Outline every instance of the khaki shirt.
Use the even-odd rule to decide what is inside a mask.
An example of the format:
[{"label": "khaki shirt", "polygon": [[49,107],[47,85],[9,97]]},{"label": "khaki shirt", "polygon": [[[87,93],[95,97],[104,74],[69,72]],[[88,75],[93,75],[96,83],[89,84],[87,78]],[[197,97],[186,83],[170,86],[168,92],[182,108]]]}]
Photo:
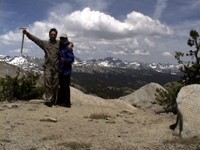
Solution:
[{"label": "khaki shirt", "polygon": [[59,55],[59,43],[61,42],[57,41],[54,43],[52,43],[49,39],[48,41],[42,40],[33,35],[29,33],[28,33],[26,34],[28,38],[38,45],[42,50],[43,48],[43,50],[45,54],[45,62],[44,67],[56,67],[54,68],[58,69]]}]

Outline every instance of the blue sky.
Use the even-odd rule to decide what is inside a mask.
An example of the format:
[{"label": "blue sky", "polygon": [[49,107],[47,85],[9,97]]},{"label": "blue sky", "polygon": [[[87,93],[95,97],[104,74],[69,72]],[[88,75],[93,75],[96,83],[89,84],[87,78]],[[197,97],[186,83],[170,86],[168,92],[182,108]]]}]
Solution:
[{"label": "blue sky", "polygon": [[[200,32],[200,0],[114,0],[31,0],[21,0],[16,2],[16,0],[0,0],[0,54],[3,55],[19,56],[21,44],[22,34],[19,28],[22,27],[27,27],[29,32],[38,37],[45,40],[48,40],[48,32],[50,28],[55,27],[58,29],[58,39],[60,34],[65,33],[68,35],[70,41],[74,42],[74,52],[76,56],[84,60],[111,57],[129,61],[151,62],[170,63],[177,63],[174,57],[175,51],[187,51],[191,48],[187,45],[190,30],[193,29]],[[24,53],[31,56],[44,57],[44,53],[39,47],[25,37],[24,49]]]}]

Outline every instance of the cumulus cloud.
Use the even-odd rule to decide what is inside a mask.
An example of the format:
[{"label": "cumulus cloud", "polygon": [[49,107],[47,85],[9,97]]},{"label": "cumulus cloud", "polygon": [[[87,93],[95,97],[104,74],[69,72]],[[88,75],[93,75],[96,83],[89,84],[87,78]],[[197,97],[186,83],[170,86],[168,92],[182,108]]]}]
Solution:
[{"label": "cumulus cloud", "polygon": [[142,14],[138,12],[132,12],[126,16],[128,17],[123,21],[118,20],[111,16],[99,11],[91,10],[90,8],[86,8],[81,11],[77,11],[73,13],[66,17],[66,24],[68,21],[68,28],[70,28],[70,30],[79,30],[78,34],[84,36],[89,36],[108,39],[112,39],[132,37],[138,35],[161,35],[170,35],[172,32],[170,28],[160,23],[159,21],[151,19],[151,18]]},{"label": "cumulus cloud", "polygon": [[140,35],[148,36],[149,35],[169,35],[173,33],[170,28],[156,20],[154,20],[149,17],[142,14],[138,12],[133,12],[127,15],[127,19],[123,21],[118,20],[111,16],[99,11],[92,10],[88,7],[80,11],[76,11],[70,14],[61,15],[57,12],[50,12],[50,16],[49,16],[48,20],[35,22],[34,24],[29,26],[29,30],[34,34],[37,34],[40,38],[45,38],[47,34],[44,37],[44,33],[48,33],[49,28],[57,27],[59,31],[72,33],[71,34],[74,36],[96,37],[99,38],[111,39],[126,38],[135,36],[139,34]]},{"label": "cumulus cloud", "polygon": [[22,33],[21,35],[19,31],[17,32],[9,31],[8,33],[0,36],[1,41],[3,44],[7,44],[5,45],[12,43],[10,42],[14,42],[18,41],[19,38],[22,37]]},{"label": "cumulus cloud", "polygon": [[154,20],[148,16],[146,16],[138,12],[135,12],[135,11],[127,15],[127,19],[125,21],[126,24],[129,32],[136,33],[140,35],[157,36],[162,35],[168,35],[172,34],[172,30],[167,26],[161,23],[157,20]]},{"label": "cumulus cloud", "polygon": [[70,30],[77,30],[79,31],[77,36],[81,35],[84,36],[89,37],[87,36],[95,37],[99,38],[112,39],[115,37],[117,38],[122,33],[123,33],[125,23],[124,25],[124,23],[117,20],[111,16],[108,15],[99,11],[95,11],[90,9],[91,8],[86,8],[81,11],[77,11],[69,15],[66,19],[66,20],[71,23],[67,26],[70,27]]},{"label": "cumulus cloud", "polygon": [[[155,47],[154,38],[152,37],[159,37],[168,36],[173,33],[171,29],[157,20],[152,19],[152,18],[141,13],[133,11],[127,15],[126,19],[122,20],[118,20],[112,16],[102,12],[98,10],[92,10],[91,8],[87,7],[82,10],[78,10],[70,13],[61,13],[62,7],[60,7],[60,10],[52,9],[47,20],[39,21],[35,22],[28,26],[28,30],[33,34],[42,39],[48,39],[48,33],[50,28],[55,27],[59,30],[58,38],[61,33],[66,33],[70,39],[75,43],[76,54],[80,54],[79,58],[83,56],[88,58],[93,57],[99,57],[107,55],[124,56],[134,55],[139,55],[146,56],[151,54],[149,50],[142,50]],[[18,48],[21,41],[21,31],[12,31],[0,36],[0,43],[6,45],[18,42]],[[35,49],[39,49],[35,44],[26,38],[25,41],[25,48],[29,54],[33,55]],[[144,46],[144,42],[145,44],[145,49]]]}]

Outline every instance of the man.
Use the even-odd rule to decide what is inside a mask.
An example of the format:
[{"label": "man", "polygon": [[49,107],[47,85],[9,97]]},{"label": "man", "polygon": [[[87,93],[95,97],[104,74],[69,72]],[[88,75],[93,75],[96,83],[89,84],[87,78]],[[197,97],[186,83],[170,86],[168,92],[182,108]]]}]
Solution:
[{"label": "man", "polygon": [[45,54],[44,73],[44,82],[45,92],[43,97],[45,101],[45,103],[44,104],[50,107],[52,107],[52,105],[56,103],[58,94],[59,86],[59,78],[58,74],[59,74],[58,68],[59,56],[59,41],[56,40],[57,35],[57,31],[55,28],[51,28],[49,32],[49,38],[51,39],[44,41],[46,40],[42,40],[35,36],[31,34],[25,29],[23,31],[24,34],[31,40],[36,44],[43,50]]}]

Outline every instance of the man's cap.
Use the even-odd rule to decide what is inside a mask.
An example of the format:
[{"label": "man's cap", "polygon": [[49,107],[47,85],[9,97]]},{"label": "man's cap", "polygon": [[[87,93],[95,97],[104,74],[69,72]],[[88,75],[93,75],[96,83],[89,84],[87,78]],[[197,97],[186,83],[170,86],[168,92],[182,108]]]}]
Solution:
[{"label": "man's cap", "polygon": [[67,35],[68,34],[62,34],[61,33],[60,38],[68,38]]}]

